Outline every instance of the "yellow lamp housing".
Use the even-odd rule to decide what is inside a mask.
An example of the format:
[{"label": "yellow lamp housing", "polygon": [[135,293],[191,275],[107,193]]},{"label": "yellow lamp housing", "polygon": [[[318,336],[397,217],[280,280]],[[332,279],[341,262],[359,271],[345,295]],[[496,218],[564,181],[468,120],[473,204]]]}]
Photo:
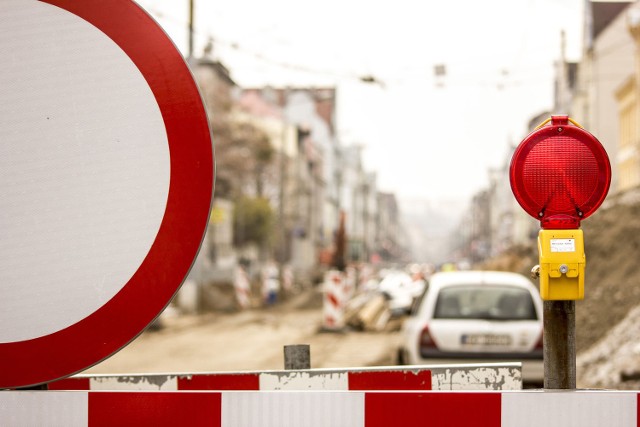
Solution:
[{"label": "yellow lamp housing", "polygon": [[584,280],[586,259],[584,249],[583,233],[581,229],[544,229],[539,231],[538,246],[540,266],[540,293],[543,300],[582,300],[584,296]]}]

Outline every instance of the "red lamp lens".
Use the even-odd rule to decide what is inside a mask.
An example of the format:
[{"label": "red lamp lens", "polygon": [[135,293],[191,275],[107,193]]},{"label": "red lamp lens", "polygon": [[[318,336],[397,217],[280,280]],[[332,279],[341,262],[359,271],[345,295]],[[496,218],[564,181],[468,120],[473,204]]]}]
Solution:
[{"label": "red lamp lens", "polygon": [[589,216],[601,205],[609,189],[611,174],[609,159],[603,147],[595,137],[577,126],[572,126],[565,122],[552,121],[552,125],[543,127],[529,135],[517,148],[512,159],[510,171],[511,186],[516,199],[526,212],[540,220],[543,228],[578,228],[581,220]]}]

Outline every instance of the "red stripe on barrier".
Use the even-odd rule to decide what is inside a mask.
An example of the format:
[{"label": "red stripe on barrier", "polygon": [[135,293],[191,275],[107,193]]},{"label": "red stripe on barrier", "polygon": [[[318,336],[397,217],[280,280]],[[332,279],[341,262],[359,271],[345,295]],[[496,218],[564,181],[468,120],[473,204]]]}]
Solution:
[{"label": "red stripe on barrier", "polygon": [[68,378],[60,380],[47,384],[47,390],[90,390],[90,378],[85,377],[83,378]]},{"label": "red stripe on barrier", "polygon": [[349,390],[431,390],[431,371],[425,370],[416,372],[408,371],[392,371],[348,372],[349,386]]},{"label": "red stripe on barrier", "polygon": [[333,316],[329,315],[327,315],[324,317],[324,321],[325,325],[330,327],[334,326],[336,322]]},{"label": "red stripe on barrier", "polygon": [[197,375],[182,376],[178,377],[178,390],[259,390],[259,374],[220,374],[210,375],[203,374]]},{"label": "red stripe on barrier", "polygon": [[365,393],[365,427],[386,427],[391,426],[414,427],[462,427],[466,426],[481,427],[501,427],[501,393],[445,393],[432,392],[428,393]]},{"label": "red stripe on barrier", "polygon": [[340,302],[337,297],[333,294],[328,292],[327,297],[329,301],[333,306],[338,307],[340,304]]},{"label": "red stripe on barrier", "polygon": [[169,393],[147,392],[90,392],[89,397],[88,427],[162,426],[221,427],[221,393],[185,393],[177,392]]}]

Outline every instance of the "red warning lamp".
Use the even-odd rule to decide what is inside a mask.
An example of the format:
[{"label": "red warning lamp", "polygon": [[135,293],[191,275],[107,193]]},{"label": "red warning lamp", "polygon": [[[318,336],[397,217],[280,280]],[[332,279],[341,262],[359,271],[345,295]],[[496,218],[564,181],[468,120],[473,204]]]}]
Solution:
[{"label": "red warning lamp", "polygon": [[570,229],[579,228],[581,220],[591,215],[602,204],[609,190],[611,177],[611,168],[607,154],[600,142],[591,134],[565,116],[554,116],[526,137],[517,148],[512,158],[510,169],[510,182],[515,198],[526,212],[540,221],[543,229]]}]

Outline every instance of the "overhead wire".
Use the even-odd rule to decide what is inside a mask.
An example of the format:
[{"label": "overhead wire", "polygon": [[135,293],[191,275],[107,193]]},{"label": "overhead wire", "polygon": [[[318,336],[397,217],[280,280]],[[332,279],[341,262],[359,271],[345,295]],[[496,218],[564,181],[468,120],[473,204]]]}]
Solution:
[{"label": "overhead wire", "polygon": [[[208,30],[203,30],[193,25],[193,33],[202,39],[208,39],[214,46],[219,45],[257,60],[265,64],[287,70],[340,79],[348,79],[357,80],[363,83],[378,84],[384,89],[388,84],[410,84],[417,79],[423,81],[430,78],[435,66],[440,65],[434,61],[431,66],[427,65],[422,66],[413,72],[399,71],[397,75],[391,75],[386,71],[384,79],[373,73],[362,73],[310,66],[302,64],[279,60],[234,41],[230,41],[214,35]],[[523,49],[518,49],[513,67],[502,67],[501,69],[488,72],[473,71],[462,75],[450,72],[454,67],[469,64],[478,65],[474,60],[446,61],[447,71],[446,76],[441,81],[446,86],[464,86],[468,85],[493,86],[503,88],[525,84],[529,80],[539,79],[539,70],[546,69],[552,64],[542,64],[515,72],[520,62]],[[189,27],[188,23],[166,15],[153,7],[147,7],[147,11],[159,18],[184,26],[185,30]],[[526,30],[521,41],[521,46],[526,43]],[[527,76],[531,73],[537,73],[532,77]],[[530,56],[535,57],[532,52],[528,50]],[[432,83],[437,84],[435,77]]]},{"label": "overhead wire", "polygon": [[[268,64],[281,68],[296,71],[338,78],[343,78],[356,79],[364,83],[378,84],[382,87],[385,86],[384,82],[370,73],[360,73],[345,71],[339,71],[308,66],[274,59],[260,52],[245,47],[236,42],[225,40],[217,36],[213,36],[209,31],[203,31],[193,25],[193,32],[201,37],[208,39],[211,43],[221,45]],[[166,17],[163,13],[151,7],[146,10],[160,18],[167,19],[175,24],[184,25],[185,29],[189,27],[188,23],[180,22],[176,19]]]}]

